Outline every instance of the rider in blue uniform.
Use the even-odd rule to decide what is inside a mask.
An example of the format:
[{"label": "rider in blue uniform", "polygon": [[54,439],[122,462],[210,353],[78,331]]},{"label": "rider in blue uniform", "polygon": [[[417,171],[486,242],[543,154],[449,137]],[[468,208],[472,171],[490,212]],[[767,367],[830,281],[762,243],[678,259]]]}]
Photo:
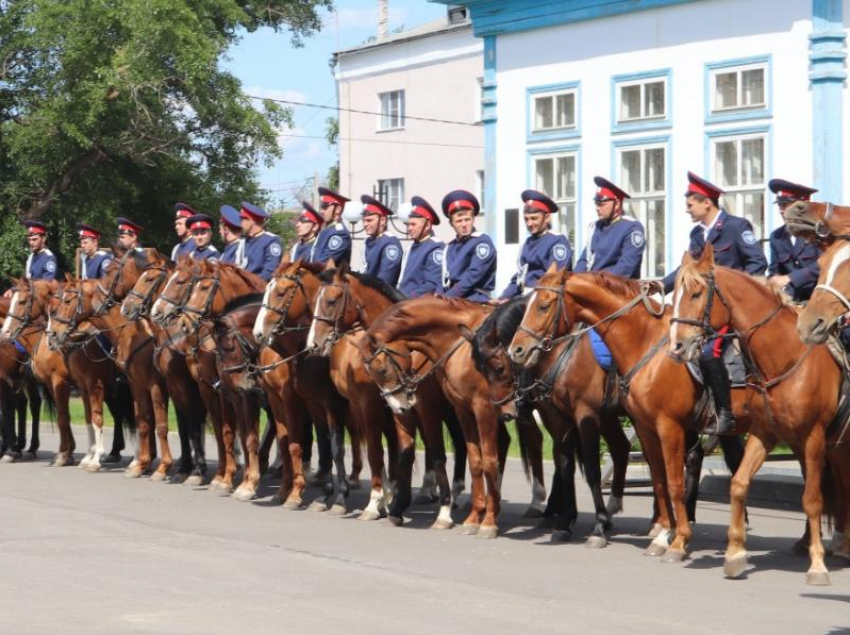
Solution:
[{"label": "rider in blue uniform", "polygon": [[205,214],[197,214],[187,219],[186,223],[195,244],[195,247],[190,256],[195,260],[209,260],[213,262],[217,261],[220,257],[220,253],[216,247],[212,244],[212,235],[213,219],[209,216]]},{"label": "rider in blue uniform", "polygon": [[553,262],[561,269],[570,269],[572,262],[571,250],[566,237],[550,231],[550,215],[558,211],[557,204],[544,194],[533,190],[527,190],[522,193],[521,197],[525,205],[523,212],[524,219],[529,235],[523,245],[520,256],[518,270],[500,297],[501,300],[507,300],[532,291],[537,281],[546,271]]},{"label": "rider in blue uniform", "polygon": [[224,244],[224,247],[219,258],[219,262],[226,264],[235,264],[236,260],[236,254],[242,234],[241,220],[239,211],[229,205],[222,205],[220,209],[219,234]]},{"label": "rider in blue uniform", "polygon": [[495,286],[497,254],[490,236],[474,231],[474,219],[480,211],[480,203],[472,193],[462,190],[455,190],[446,195],[442,202],[442,208],[457,236],[445,246],[443,264],[443,286],[446,296],[480,302],[487,302]]},{"label": "rider in blue uniform", "polygon": [[607,179],[596,175],[594,181],[598,188],[594,201],[598,219],[588,227],[588,239],[575,267],[575,272],[608,272],[627,278],[636,279],[640,277],[641,267],[645,246],[645,233],[643,225],[638,221],[624,214],[624,200],[630,197],[626,192]]},{"label": "rider in blue uniform", "polygon": [[[713,244],[715,262],[719,265],[756,275],[763,275],[767,267],[767,261],[750,222],[746,219],[730,215],[719,207],[719,198],[723,191],[714,185],[688,171],[689,184],[686,194],[687,212],[698,225],[691,231],[689,250],[694,257],[699,257],[708,242]],[[723,339],[717,338],[710,341],[704,346],[699,361],[705,384],[711,391],[715,402],[716,420],[703,431],[708,434],[727,434],[735,430],[735,421],[731,405],[731,384],[725,364],[722,358]],[[665,293],[673,289],[678,268],[664,279]],[[716,331],[721,335],[728,332],[728,325]]]},{"label": "rider in blue uniform", "polygon": [[175,232],[180,242],[173,247],[171,254],[171,259],[176,262],[181,256],[190,256],[195,248],[195,244],[188,227],[188,219],[198,213],[186,203],[177,203],[175,206],[175,218],[174,222]]},{"label": "rider in blue uniform", "polygon": [[318,192],[321,200],[320,209],[325,226],[318,234],[312,254],[311,261],[324,264],[333,259],[336,265],[340,265],[343,261],[350,262],[351,250],[351,236],[340,219],[345,205],[349,199],[325,187],[319,187]]},{"label": "rider in blue uniform", "polygon": [[439,216],[428,202],[423,197],[415,196],[411,199],[412,209],[406,224],[409,238],[413,241],[404,263],[399,291],[411,298],[442,291],[442,270],[445,244],[434,239],[433,227],[440,224]]},{"label": "rider in blue uniform", "polygon": [[105,274],[104,270],[106,266],[113,258],[113,254],[108,251],[99,249],[99,241],[101,237],[100,231],[89,225],[85,224],[78,225],[81,251],[80,260],[80,270],[82,279],[99,279]]},{"label": "rider in blue uniform", "polygon": [[27,220],[23,222],[27,230],[27,239],[31,252],[26,262],[25,271],[25,277],[34,280],[55,280],[57,273],[57,258],[46,245],[47,241],[47,228],[45,224],[39,221]]},{"label": "rider in blue uniform", "polygon": [[401,269],[403,251],[400,240],[394,236],[386,235],[386,230],[389,216],[394,212],[375,198],[368,195],[361,195],[361,201],[364,205],[362,216],[365,232],[368,236],[365,241],[365,264],[364,273],[381,280],[393,287],[397,285]]},{"label": "rider in blue uniform", "polygon": [[312,262],[314,248],[317,240],[317,236],[323,224],[322,217],[308,201],[302,201],[303,211],[296,220],[295,224],[297,240],[292,246],[290,250],[290,261],[294,262],[300,259],[304,262]]},{"label": "rider in blue uniform", "polygon": [[142,230],[141,226],[130,219],[117,216],[116,221],[118,223],[117,240],[118,244],[128,250],[135,250],[139,251],[142,249],[139,237]]},{"label": "rider in blue uniform", "polygon": [[236,265],[250,272],[258,275],[266,281],[270,280],[281,259],[282,249],[280,238],[274,234],[264,231],[264,225],[269,217],[268,213],[258,206],[243,201],[240,213],[243,236],[240,241],[236,256]]},{"label": "rider in blue uniform", "polygon": [[[784,224],[770,234],[770,263],[768,269],[768,284],[775,289],[785,291],[795,302],[803,302],[809,299],[817,283],[819,272],[818,258],[821,252],[817,246],[802,239],[791,235]],[[769,189],[776,195],[776,202],[783,217],[787,208],[797,201],[808,201],[817,190],[813,188],[779,179],[773,179],[768,184]]]}]

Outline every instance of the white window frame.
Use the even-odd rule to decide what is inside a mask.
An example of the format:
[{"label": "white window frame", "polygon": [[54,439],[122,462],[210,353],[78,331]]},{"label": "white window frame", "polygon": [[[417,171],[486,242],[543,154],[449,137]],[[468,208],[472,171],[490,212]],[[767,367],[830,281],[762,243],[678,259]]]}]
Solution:
[{"label": "white window frame", "polygon": [[[579,176],[579,156],[578,149],[562,151],[554,151],[550,153],[536,153],[531,156],[531,175],[533,188],[547,195],[558,205],[559,211],[551,216],[551,227],[554,232],[562,233],[570,240],[571,246],[575,252],[579,236],[578,199],[579,186],[578,182]],[[556,161],[562,158],[572,158],[575,184],[573,196],[566,196],[558,197],[556,192],[548,192],[538,180],[538,171],[537,166],[539,161],[553,160],[553,172],[556,168]],[[565,211],[570,204],[572,208],[572,227],[569,226],[569,214]],[[553,182],[556,177],[553,173]]]},{"label": "white window frame", "polygon": [[[766,179],[769,173],[768,161],[770,150],[770,137],[769,130],[755,132],[720,134],[710,136],[710,150],[709,154],[711,181],[724,190],[720,203],[721,207],[734,214],[745,218],[750,221],[753,226],[757,239],[762,239],[769,234],[768,221],[769,213],[766,192],[767,183]],[[741,142],[754,139],[761,139],[763,143],[762,170],[762,181],[755,183],[742,184],[743,167]],[[717,143],[735,142],[738,161],[738,166],[735,185],[726,185],[717,170]],[[762,206],[760,218],[755,218],[751,212],[744,213],[744,197],[749,194],[762,194]]]},{"label": "white window frame", "polygon": [[[391,178],[389,179],[379,179],[377,183],[377,187],[379,194],[378,199],[385,205],[397,213],[400,203],[404,201],[404,178]],[[385,201],[382,195],[385,186],[387,189],[387,196]],[[395,189],[395,198],[394,196]]]},{"label": "white window frame", "polygon": [[[709,115],[720,115],[731,113],[766,110],[769,108],[770,88],[769,83],[770,79],[768,62],[759,62],[757,63],[745,64],[712,68],[709,72],[709,102],[710,106]],[[743,94],[743,82],[741,81],[743,72],[761,69],[763,76],[763,102],[756,104],[741,105],[741,98]],[[736,73],[737,79],[737,93],[736,106],[718,107],[717,76]]]},{"label": "white window frame", "polygon": [[[531,101],[530,108],[531,134],[537,134],[557,133],[559,132],[576,130],[578,126],[578,90],[574,88],[563,90],[557,90],[535,93],[530,96]],[[537,114],[537,101],[543,99],[551,99],[553,108],[553,122],[557,114],[555,111],[557,98],[562,96],[572,96],[573,109],[572,116],[572,123],[564,126],[554,125],[550,127],[538,128],[536,124]]]},{"label": "white window frame", "polygon": [[[405,106],[406,98],[404,89],[397,89],[399,90],[387,91],[378,94],[379,112],[381,113],[378,117],[378,132],[396,131],[404,129],[405,125]],[[387,112],[385,108],[385,99],[391,99],[395,94],[399,95],[399,111],[396,116],[399,124],[395,126],[385,126],[385,119],[392,119],[393,115]]]},{"label": "white window frame", "polygon": [[[626,188],[631,198],[624,202],[624,212],[640,221],[644,228],[646,241],[641,267],[641,277],[646,278],[662,278],[665,274],[667,249],[670,227],[668,218],[669,202],[669,166],[670,156],[668,139],[655,142],[648,142],[644,144],[632,144],[617,146],[616,151],[615,175],[621,187]],[[646,170],[646,151],[661,149],[664,154],[664,164],[662,171],[664,190],[645,190],[647,177]],[[641,187],[640,191],[632,191],[623,174],[623,153],[640,152],[641,165],[640,169]],[[655,237],[657,232],[654,219],[649,219],[647,203],[661,199],[663,203],[663,239],[660,245],[656,245]],[[657,267],[654,263],[659,258]],[[634,207],[638,208],[636,214]]]},{"label": "white window frame", "polygon": [[[667,75],[660,75],[652,77],[648,77],[630,81],[620,81],[616,83],[616,96],[615,109],[616,123],[619,125],[626,125],[636,123],[662,121],[668,118],[669,94],[669,83]],[[648,115],[644,114],[646,90],[647,84],[656,84],[661,83],[664,88],[664,99],[663,97],[664,111],[660,114]],[[637,117],[627,118],[622,118],[622,89],[639,85],[640,89],[640,101],[641,115]]]}]

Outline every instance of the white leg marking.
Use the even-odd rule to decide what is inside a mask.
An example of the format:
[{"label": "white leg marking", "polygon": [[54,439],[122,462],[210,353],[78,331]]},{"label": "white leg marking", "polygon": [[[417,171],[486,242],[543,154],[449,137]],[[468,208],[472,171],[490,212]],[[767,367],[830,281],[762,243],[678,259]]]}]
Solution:
[{"label": "white leg marking", "polygon": [[545,485],[535,478],[532,485],[532,498],[531,507],[540,511],[544,511],[546,508],[546,502],[547,494]]},{"label": "white leg marking", "polygon": [[669,546],[669,540],[672,534],[672,530],[668,529],[662,529],[658,536],[651,543],[658,546],[666,547],[665,548]]},{"label": "white leg marking", "polygon": [[606,510],[610,517],[612,517],[622,512],[623,510],[623,498],[610,495]]},{"label": "white leg marking", "polygon": [[305,348],[310,349],[315,346],[316,334],[316,327],[318,323],[317,319],[318,311],[320,305],[325,291],[324,287],[320,289],[315,302],[314,318],[311,324]]}]

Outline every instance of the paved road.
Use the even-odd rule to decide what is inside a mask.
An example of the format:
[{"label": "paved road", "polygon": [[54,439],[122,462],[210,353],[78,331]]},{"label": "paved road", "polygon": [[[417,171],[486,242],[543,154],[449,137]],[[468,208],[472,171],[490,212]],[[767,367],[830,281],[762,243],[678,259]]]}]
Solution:
[{"label": "paved road", "polygon": [[[644,495],[629,495],[610,547],[600,551],[584,548],[580,542],[550,546],[547,534],[521,518],[530,495],[517,463],[512,462],[505,477],[506,510],[501,523],[507,534],[493,541],[426,529],[433,517],[429,510],[415,509],[404,528],[304,511],[287,511],[268,505],[274,483],[265,483],[259,501],[241,503],[182,485],[125,480],[118,471],[89,474],[75,468],[51,468],[44,461],[0,465],[0,627],[3,633],[395,633],[557,633],[850,633],[850,568],[830,560],[833,587],[808,587],[803,583],[807,559],[790,555],[790,547],[803,528],[800,513],[751,509],[750,547],[754,568],[745,581],[725,581],[720,570],[727,512],[724,504],[701,504],[692,555],[684,564],[670,565],[642,556],[651,501]],[[580,484],[582,516],[577,530],[583,535],[590,527],[590,499]],[[44,434],[44,450],[55,449],[56,437]],[[354,497],[353,507],[363,507],[365,491]]]}]

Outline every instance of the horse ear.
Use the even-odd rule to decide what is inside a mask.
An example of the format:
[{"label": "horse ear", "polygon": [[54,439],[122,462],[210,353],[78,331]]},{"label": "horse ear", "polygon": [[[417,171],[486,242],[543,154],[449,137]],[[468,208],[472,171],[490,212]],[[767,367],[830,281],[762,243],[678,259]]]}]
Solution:
[{"label": "horse ear", "polygon": [[340,265],[338,269],[338,276],[342,277],[341,276],[346,274],[350,272],[350,267],[348,261],[343,261]]},{"label": "horse ear", "polygon": [[327,271],[329,271],[337,268],[337,266],[333,258],[332,258],[327,261],[325,269]]},{"label": "horse ear", "polygon": [[708,242],[705,246],[699,260],[700,264],[714,265],[714,250],[712,242]]},{"label": "horse ear", "polygon": [[546,274],[552,274],[557,273],[559,269],[557,265],[556,261],[553,260],[546,272]]},{"label": "horse ear", "polygon": [[475,332],[469,328],[464,324],[459,324],[458,326],[461,334],[465,339],[471,343],[474,340]]},{"label": "horse ear", "polygon": [[68,272],[65,272],[65,276],[66,282],[72,282],[73,278]]},{"label": "horse ear", "polygon": [[694,260],[693,256],[689,250],[685,250],[683,254],[682,260],[681,262],[682,266],[689,266],[693,264]]}]

